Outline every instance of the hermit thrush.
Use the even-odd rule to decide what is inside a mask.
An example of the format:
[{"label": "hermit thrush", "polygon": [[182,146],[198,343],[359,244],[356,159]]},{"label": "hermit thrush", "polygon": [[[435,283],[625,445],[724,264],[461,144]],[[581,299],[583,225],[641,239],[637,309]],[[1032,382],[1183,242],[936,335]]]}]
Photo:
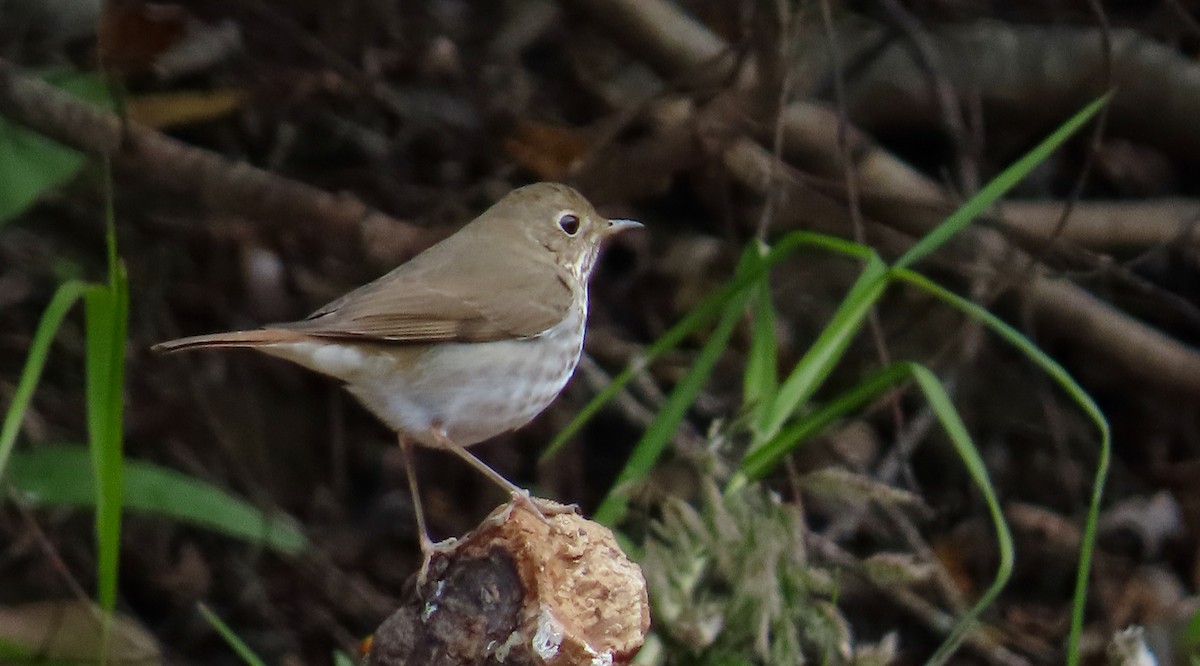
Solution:
[{"label": "hermit thrush", "polygon": [[514,190],[462,229],[382,277],[330,303],[301,321],[269,325],[261,329],[189,337],[158,344],[153,349],[166,352],[198,348],[247,346],[344,381],[347,389],[398,434],[407,462],[423,550],[428,558],[433,546],[426,533],[411,460],[411,443],[451,450],[520,499],[529,500],[527,493],[502,477],[463,448],[527,424],[553,401],[573,374],[581,353],[588,305],[588,280],[603,240],[621,231],[640,226],[636,221],[603,219],[580,193],[562,184],[540,183]]}]

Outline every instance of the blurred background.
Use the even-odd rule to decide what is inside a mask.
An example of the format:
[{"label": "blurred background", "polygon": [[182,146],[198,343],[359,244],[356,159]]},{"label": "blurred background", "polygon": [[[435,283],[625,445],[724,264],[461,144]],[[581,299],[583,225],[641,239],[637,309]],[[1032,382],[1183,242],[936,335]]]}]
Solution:
[{"label": "blurred background", "polygon": [[[1111,91],[1110,103],[968,227],[915,267],[938,284],[994,312],[1074,375],[1112,425],[1112,452],[1083,605],[1072,603],[1103,441],[1095,421],[1043,368],[981,323],[922,290],[897,284],[870,308],[788,423],[812,414],[898,360],[918,364],[936,375],[978,449],[1017,550],[1011,579],[964,638],[953,663],[1102,663],[1120,629],[1119,645],[1149,645],[1160,663],[1193,663],[1200,638],[1195,599],[1200,574],[1200,268],[1196,223],[1200,216],[1200,5],[1191,0],[1011,2],[979,0],[613,0],[184,2],[13,0],[0,4],[0,397],[8,413],[0,456],[0,645],[15,663],[74,656],[58,637],[77,636],[94,655],[91,602],[110,596],[119,618],[112,660],[141,663],[242,663],[197,605],[202,603],[267,663],[318,664],[344,659],[392,611],[420,557],[396,438],[330,380],[245,350],[158,357],[148,347],[165,339],[291,320],[384,273],[455,230],[516,186],[546,180],[572,183],[605,214],[646,223],[609,244],[593,277],[586,358],[560,399],[526,428],[473,448],[493,468],[538,495],[578,504],[588,516],[615,490],[630,506],[614,518],[650,579],[655,626],[642,663],[924,663],[991,584],[1002,558],[984,495],[939,423],[945,412],[909,383],[874,396],[794,442],[739,494],[720,493],[764,436],[760,412],[844,302],[865,264],[827,250],[805,248],[774,264],[762,286],[718,304],[731,323],[702,319],[661,355],[653,344],[732,279],[743,252],[805,230],[857,242],[891,262],[1086,105]],[[80,303],[65,313],[32,394],[19,381],[39,343],[38,325],[61,284],[115,284],[106,249],[106,199],[112,196],[117,253],[129,280],[123,387],[110,393],[128,475],[116,581],[104,583],[86,444],[99,423],[87,377],[95,347]],[[452,455],[420,450],[417,469],[434,538],[465,534],[506,497]],[[545,448],[627,366],[632,378],[549,458]],[[616,481],[649,430],[664,448],[652,470]],[[1073,613],[1083,621],[1078,647],[1068,640]]]}]

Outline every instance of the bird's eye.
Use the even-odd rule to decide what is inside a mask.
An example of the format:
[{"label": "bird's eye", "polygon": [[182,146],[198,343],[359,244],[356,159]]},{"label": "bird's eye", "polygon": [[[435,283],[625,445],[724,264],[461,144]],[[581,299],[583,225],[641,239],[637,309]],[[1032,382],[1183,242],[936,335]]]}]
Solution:
[{"label": "bird's eye", "polygon": [[558,224],[567,235],[574,236],[578,231],[580,224],[579,218],[573,214],[564,214],[559,219]]}]

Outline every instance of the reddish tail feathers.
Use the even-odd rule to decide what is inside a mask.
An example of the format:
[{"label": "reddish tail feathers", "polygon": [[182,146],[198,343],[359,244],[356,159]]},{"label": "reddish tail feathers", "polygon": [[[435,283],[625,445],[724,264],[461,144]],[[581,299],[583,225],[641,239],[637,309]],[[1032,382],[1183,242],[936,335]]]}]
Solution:
[{"label": "reddish tail feathers", "polygon": [[167,353],[202,348],[251,348],[278,343],[299,341],[307,337],[301,334],[277,329],[264,329],[260,330],[237,331],[187,337],[155,344],[151,349],[156,352]]}]

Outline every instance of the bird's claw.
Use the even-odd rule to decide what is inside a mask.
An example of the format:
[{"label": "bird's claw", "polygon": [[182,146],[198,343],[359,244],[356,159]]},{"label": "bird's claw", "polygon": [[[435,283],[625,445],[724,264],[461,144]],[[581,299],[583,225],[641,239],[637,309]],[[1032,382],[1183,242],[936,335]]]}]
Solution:
[{"label": "bird's claw", "polygon": [[537,515],[544,521],[549,523],[549,518],[556,515],[569,514],[579,515],[580,511],[578,505],[574,504],[565,505],[545,499],[533,497],[526,489],[512,491],[511,498],[513,503],[523,505]]}]

